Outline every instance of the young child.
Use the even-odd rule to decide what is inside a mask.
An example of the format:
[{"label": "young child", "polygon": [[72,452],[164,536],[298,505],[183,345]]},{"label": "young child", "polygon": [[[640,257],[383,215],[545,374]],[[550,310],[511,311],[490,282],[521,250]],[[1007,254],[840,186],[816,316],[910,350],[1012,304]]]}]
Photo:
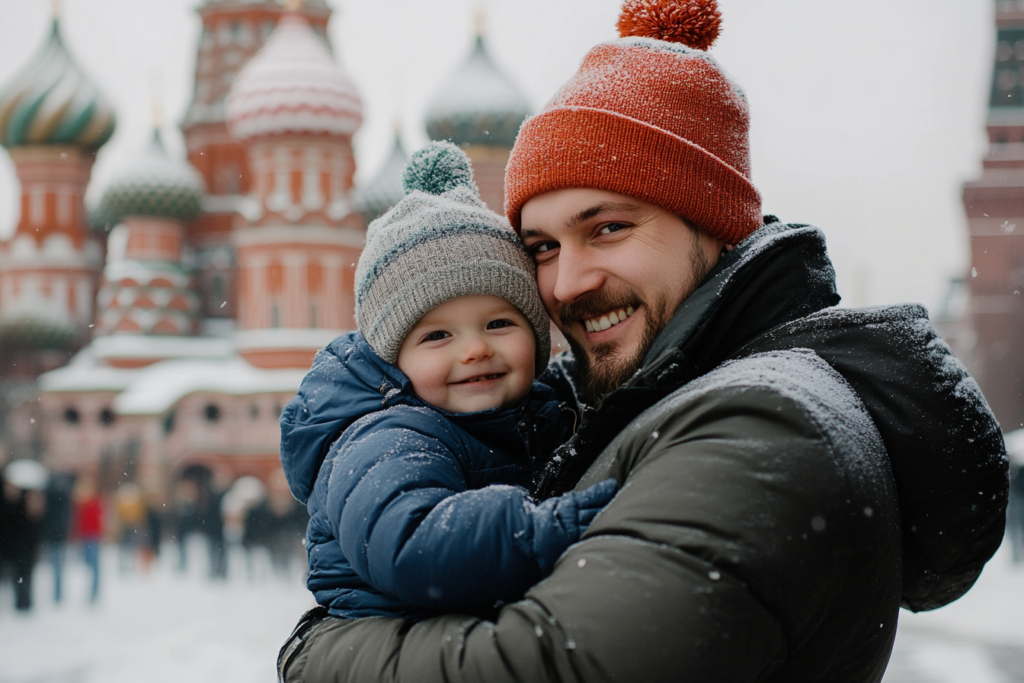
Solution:
[{"label": "young child", "polygon": [[580,535],[614,494],[613,480],[536,505],[526,493],[532,461],[570,437],[576,415],[555,400],[553,392],[533,378],[547,366],[550,327],[535,283],[533,262],[506,221],[481,203],[467,157],[451,143],[434,143],[413,155],[402,179],[408,196],[370,226],[356,273],[356,319],[359,331],[342,336],[318,354],[297,395],[283,412],[281,458],[293,494],[308,507],[311,517],[307,531],[308,585],[318,603],[338,617],[394,616],[419,618],[444,609],[486,614],[501,603],[514,600],[551,571],[556,560]]}]

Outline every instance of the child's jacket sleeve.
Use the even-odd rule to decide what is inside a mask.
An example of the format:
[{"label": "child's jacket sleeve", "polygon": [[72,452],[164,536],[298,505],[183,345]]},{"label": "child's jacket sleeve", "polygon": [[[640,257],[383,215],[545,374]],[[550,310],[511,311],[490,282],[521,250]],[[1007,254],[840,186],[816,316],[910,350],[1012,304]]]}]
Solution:
[{"label": "child's jacket sleeve", "polygon": [[520,486],[486,484],[513,480],[514,463],[499,460],[496,467],[477,469],[468,460],[500,457],[456,432],[432,411],[404,406],[362,419],[347,430],[328,456],[334,459],[325,509],[346,558],[360,578],[382,592],[415,607],[480,611],[522,596],[527,589],[549,573],[556,559],[573,543],[613,494],[614,482],[605,482],[585,491],[576,492],[535,505]]}]

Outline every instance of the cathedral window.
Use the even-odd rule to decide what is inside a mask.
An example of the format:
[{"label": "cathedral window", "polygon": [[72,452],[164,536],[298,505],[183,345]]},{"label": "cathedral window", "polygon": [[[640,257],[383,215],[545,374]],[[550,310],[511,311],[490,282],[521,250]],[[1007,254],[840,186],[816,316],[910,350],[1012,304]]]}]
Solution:
[{"label": "cathedral window", "polygon": [[35,225],[43,225],[45,221],[45,192],[40,188],[35,188],[29,196],[29,210],[30,214],[29,218],[31,223]]}]

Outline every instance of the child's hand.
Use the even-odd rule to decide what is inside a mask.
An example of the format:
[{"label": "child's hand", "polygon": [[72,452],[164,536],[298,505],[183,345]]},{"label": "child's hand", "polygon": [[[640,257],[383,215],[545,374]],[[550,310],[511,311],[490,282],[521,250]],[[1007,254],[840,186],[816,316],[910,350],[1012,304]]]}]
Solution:
[{"label": "child's hand", "polygon": [[612,499],[616,493],[617,483],[615,479],[610,478],[593,485],[588,488],[578,492],[572,492],[565,495],[574,497],[577,510],[578,525],[580,529],[580,536]]},{"label": "child's hand", "polygon": [[584,532],[598,514],[611,500],[615,495],[617,483],[613,478],[598,483],[582,491],[573,491],[545,501],[535,508],[533,544],[534,552],[543,575],[550,573],[555,561],[569,546],[578,541]]}]

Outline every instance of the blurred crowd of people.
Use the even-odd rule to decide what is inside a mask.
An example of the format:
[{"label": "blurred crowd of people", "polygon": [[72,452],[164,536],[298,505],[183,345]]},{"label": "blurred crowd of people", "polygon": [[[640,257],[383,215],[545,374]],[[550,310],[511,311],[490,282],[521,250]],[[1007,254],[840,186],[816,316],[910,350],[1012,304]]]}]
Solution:
[{"label": "blurred crowd of people", "polygon": [[266,483],[254,477],[244,477],[224,486],[206,470],[186,471],[169,494],[155,490],[145,490],[134,482],[122,482],[104,490],[93,477],[62,472],[47,472],[38,462],[22,460],[9,463],[0,474],[0,591],[7,582],[13,587],[15,610],[30,611],[33,600],[33,576],[38,562],[48,563],[53,580],[51,596],[55,604],[63,601],[65,568],[70,561],[82,561],[88,570],[87,600],[95,603],[101,595],[101,547],[116,546],[118,573],[148,573],[163,551],[178,555],[171,560],[178,571],[185,572],[194,561],[189,552],[200,546],[192,539],[205,538],[211,579],[227,579],[230,546],[244,549],[247,575],[253,576],[254,557],[268,557],[273,571],[293,577],[292,564],[304,561],[303,539],[308,518],[305,509],[293,500],[280,471]]}]

